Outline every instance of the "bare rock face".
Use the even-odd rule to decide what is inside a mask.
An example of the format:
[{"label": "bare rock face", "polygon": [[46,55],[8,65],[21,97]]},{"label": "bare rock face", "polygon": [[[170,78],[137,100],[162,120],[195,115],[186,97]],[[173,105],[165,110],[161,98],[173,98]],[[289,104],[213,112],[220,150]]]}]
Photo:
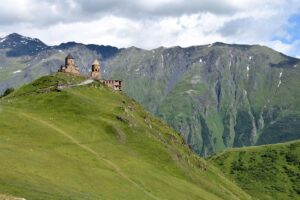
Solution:
[{"label": "bare rock face", "polygon": [[124,80],[124,91],[146,107],[150,111],[163,119],[170,125],[180,132],[190,146],[198,153],[205,156],[228,147],[237,147],[288,141],[300,138],[299,118],[300,114],[300,78],[300,60],[283,55],[264,46],[232,45],[217,43],[212,45],[183,48],[178,47],[170,48],[160,48],[149,51],[133,48],[123,50],[116,56],[106,61],[106,75],[110,77]]}]

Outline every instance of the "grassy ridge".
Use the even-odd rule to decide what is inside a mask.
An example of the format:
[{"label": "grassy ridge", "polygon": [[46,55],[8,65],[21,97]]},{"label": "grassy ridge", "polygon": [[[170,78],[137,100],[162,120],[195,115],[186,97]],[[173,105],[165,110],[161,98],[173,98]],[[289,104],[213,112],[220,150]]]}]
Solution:
[{"label": "grassy ridge", "polygon": [[300,199],[300,141],[295,141],[295,142],[246,148],[227,150],[210,158],[210,162],[216,164],[226,175],[232,179],[246,191],[256,199],[264,199],[268,200],[279,199]]},{"label": "grassy ridge", "polygon": [[159,120],[154,118],[137,104],[121,93],[116,93],[98,83],[70,88],[62,91],[57,91],[55,85],[60,84],[75,84],[83,80],[79,77],[73,77],[62,74],[57,74],[41,78],[34,82],[21,88],[8,96],[0,100],[0,166],[0,193],[23,197],[27,199],[187,199],[252,199],[231,182],[224,178],[218,170],[194,154],[188,149],[179,135]]}]

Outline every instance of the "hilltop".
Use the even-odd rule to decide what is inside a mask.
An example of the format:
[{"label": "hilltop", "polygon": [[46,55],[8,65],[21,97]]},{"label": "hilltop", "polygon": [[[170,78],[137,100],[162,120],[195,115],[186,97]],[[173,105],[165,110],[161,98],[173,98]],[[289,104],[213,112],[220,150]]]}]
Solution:
[{"label": "hilltop", "polygon": [[234,181],[254,198],[263,200],[286,199],[300,199],[300,141],[298,141],[287,143],[254,147],[231,149],[225,151],[210,158],[209,161],[219,167],[227,176],[229,178]]},{"label": "hilltop", "polygon": [[[226,179],[218,169],[193,153],[187,146],[182,138],[171,128],[147,112],[137,103],[122,93],[113,91],[99,82],[95,82],[85,85],[79,84],[86,80],[80,76],[71,76],[60,72],[49,76],[42,77],[24,86],[5,97],[0,99],[0,157],[1,161],[0,170],[0,194],[4,194],[21,197],[29,200],[40,199],[163,199],[251,199],[251,197],[230,181]],[[57,85],[71,85],[75,87],[59,89]]]}]

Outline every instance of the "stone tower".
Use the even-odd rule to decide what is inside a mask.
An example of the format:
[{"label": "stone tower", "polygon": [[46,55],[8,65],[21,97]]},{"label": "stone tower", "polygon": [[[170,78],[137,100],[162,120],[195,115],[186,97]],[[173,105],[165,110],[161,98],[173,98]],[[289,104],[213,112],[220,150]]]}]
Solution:
[{"label": "stone tower", "polygon": [[98,59],[97,59],[93,62],[92,67],[91,77],[95,80],[97,80],[101,79],[101,72],[100,63]]}]

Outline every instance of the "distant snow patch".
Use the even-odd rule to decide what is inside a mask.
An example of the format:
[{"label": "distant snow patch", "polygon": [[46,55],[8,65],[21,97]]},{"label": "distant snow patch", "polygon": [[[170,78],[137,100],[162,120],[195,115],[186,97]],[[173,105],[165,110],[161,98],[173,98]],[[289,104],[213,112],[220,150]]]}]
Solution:
[{"label": "distant snow patch", "polygon": [[296,65],[292,66],[295,68],[298,66]]},{"label": "distant snow patch", "polygon": [[277,86],[279,88],[282,82],[281,81],[280,79],[279,82]]},{"label": "distant snow patch", "polygon": [[59,53],[63,53],[63,50],[58,50]]},{"label": "distant snow patch", "polygon": [[214,44],[209,44],[208,47],[212,47],[213,45]]},{"label": "distant snow patch", "polygon": [[247,79],[249,76],[249,72],[250,68],[248,64],[246,68],[247,70]]},{"label": "distant snow patch", "polygon": [[24,40],[19,41],[23,44],[26,44],[24,45],[28,44],[28,42]]},{"label": "distant snow patch", "polygon": [[277,86],[279,88],[282,82],[281,79],[283,72],[280,72],[279,77],[279,82]]},{"label": "distant snow patch", "polygon": [[248,60],[252,60],[252,56],[247,57],[250,59]]},{"label": "distant snow patch", "polygon": [[1,43],[5,41],[6,39],[7,38],[2,38],[0,41]]},{"label": "distant snow patch", "polygon": [[191,89],[184,92],[188,93],[186,94],[191,94],[196,92],[196,90]]},{"label": "distant snow patch", "polygon": [[202,63],[203,62],[201,58],[199,59],[199,63]]},{"label": "distant snow patch", "polygon": [[196,76],[193,76],[190,82],[192,84],[196,84],[201,82],[201,77],[198,75],[194,75]]},{"label": "distant snow patch", "polygon": [[135,72],[139,72],[140,70],[138,67],[136,70],[135,68]]},{"label": "distant snow patch", "polygon": [[22,72],[21,70],[16,70],[18,71],[11,72],[14,74]]},{"label": "distant snow patch", "polygon": [[245,89],[244,91],[244,95],[246,96],[247,95],[247,91]]}]

